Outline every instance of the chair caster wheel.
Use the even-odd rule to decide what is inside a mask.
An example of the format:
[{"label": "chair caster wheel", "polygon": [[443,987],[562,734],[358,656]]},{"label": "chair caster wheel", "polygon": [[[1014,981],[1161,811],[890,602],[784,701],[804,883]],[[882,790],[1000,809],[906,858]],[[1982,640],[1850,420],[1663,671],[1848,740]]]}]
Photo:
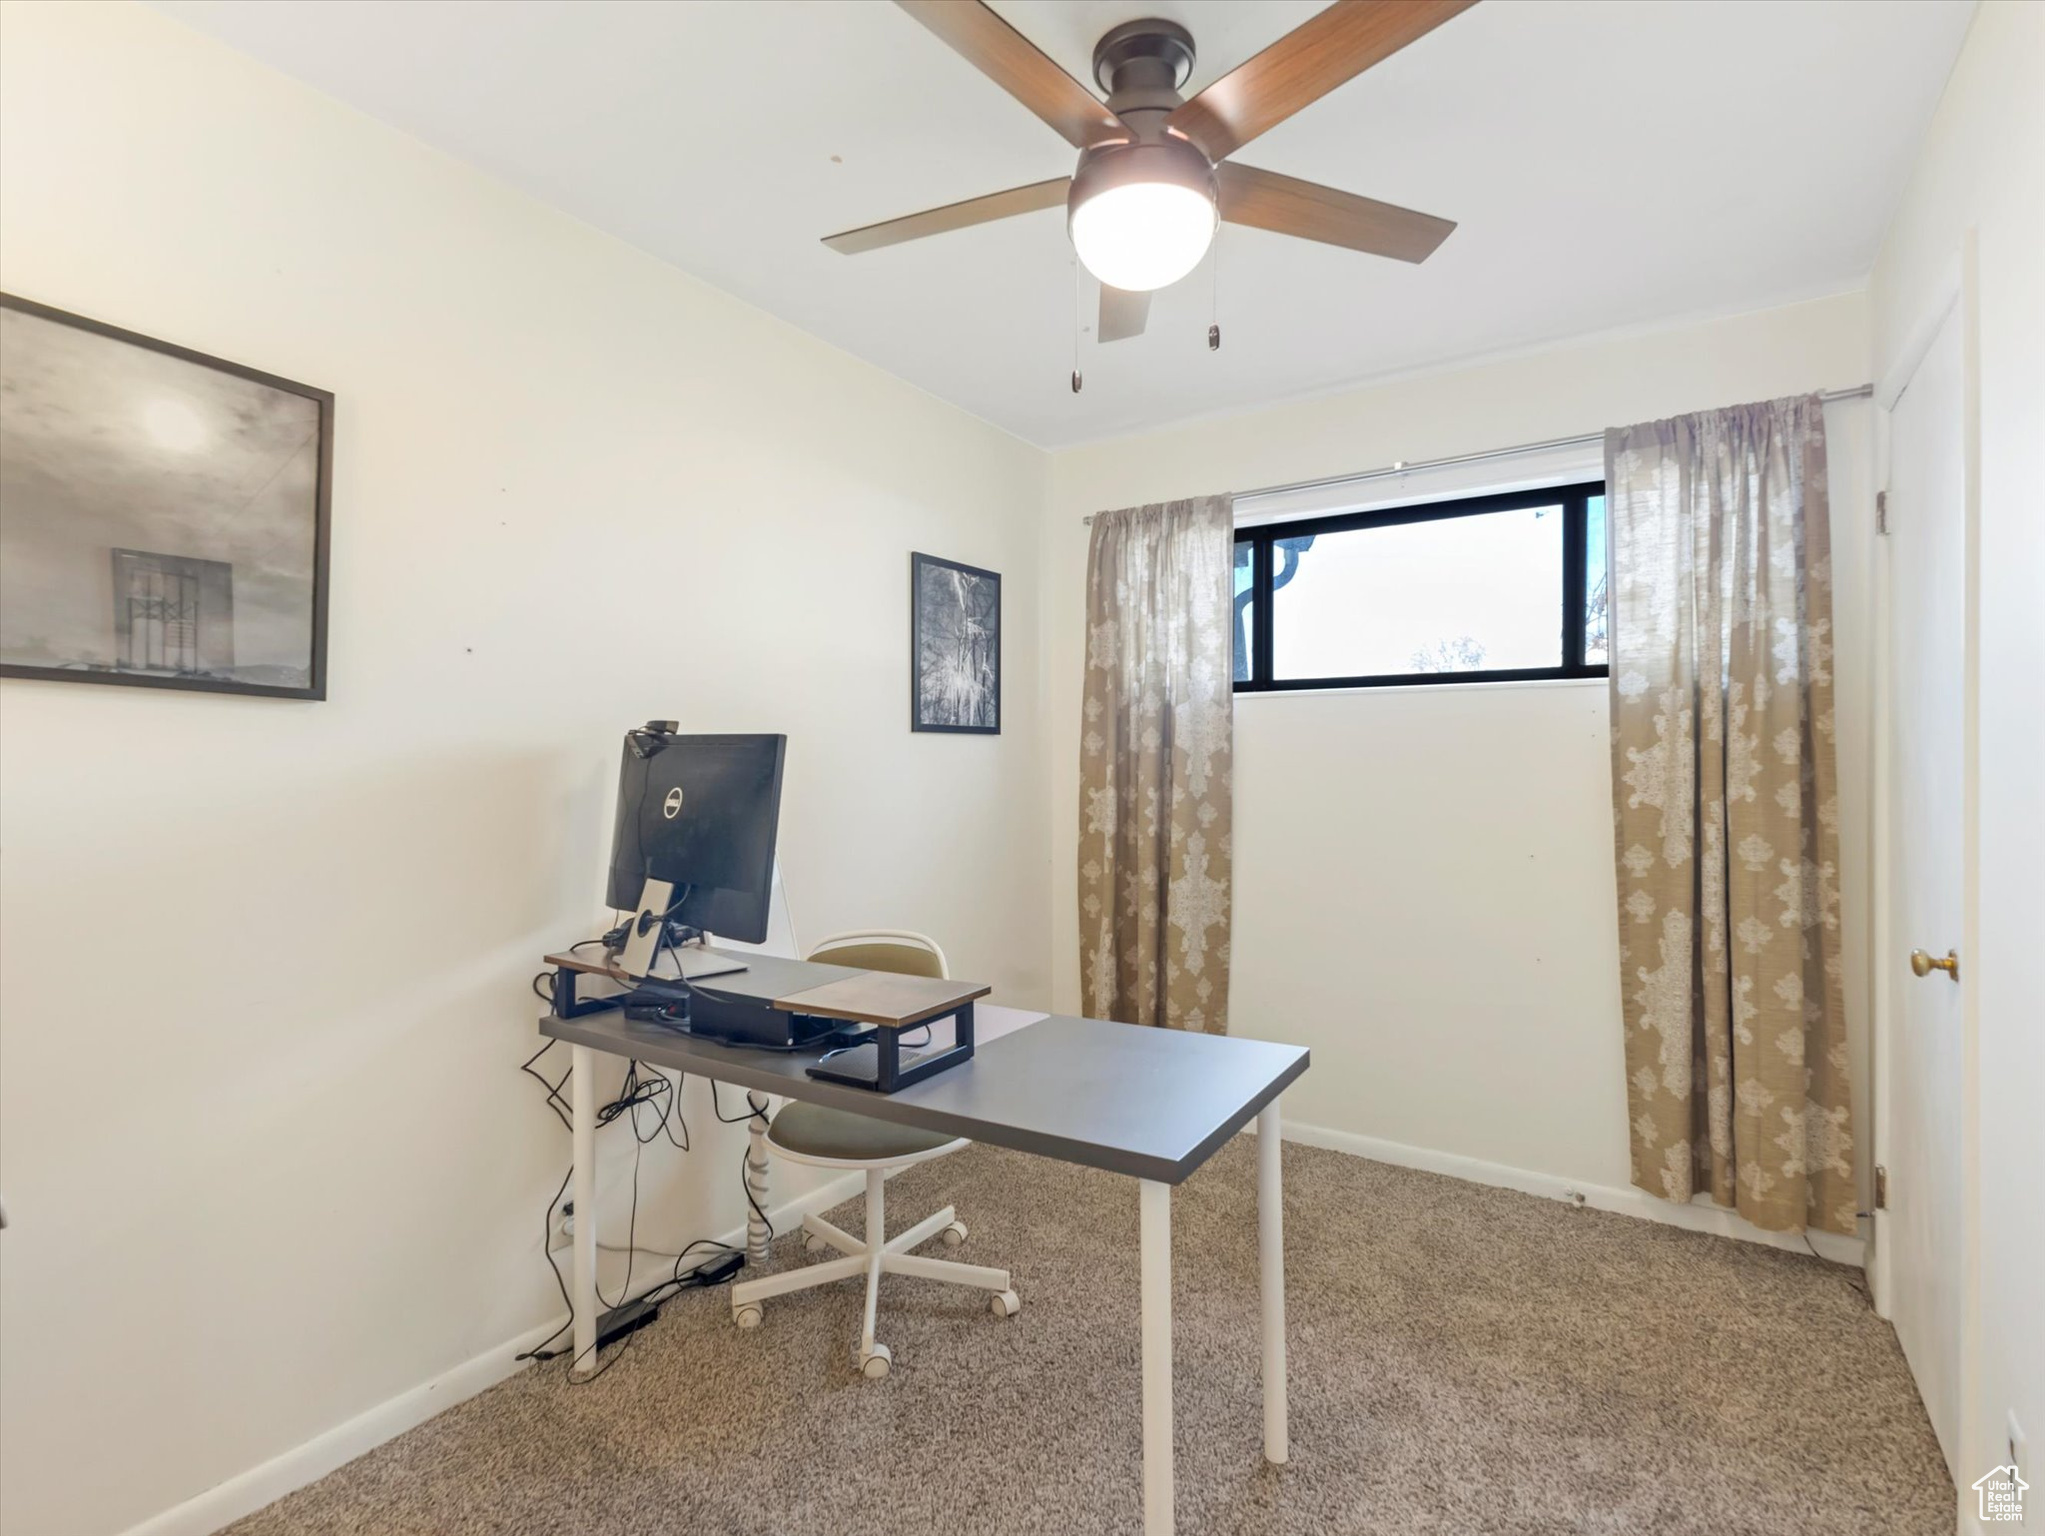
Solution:
[{"label": "chair caster wheel", "polygon": [[805,1255],[814,1256],[822,1253],[828,1249],[830,1245],[823,1239],[815,1234],[805,1231],[802,1245]]},{"label": "chair caster wheel", "polygon": [[1015,1290],[1011,1289],[997,1293],[991,1298],[990,1309],[993,1315],[1002,1318],[1012,1317],[1020,1311],[1020,1299]]},{"label": "chair caster wheel", "polygon": [[758,1327],[763,1320],[763,1308],[754,1302],[733,1306],[733,1317],[736,1324],[741,1330],[750,1330]]},{"label": "chair caster wheel", "polygon": [[942,1234],[944,1245],[948,1248],[957,1248],[963,1244],[969,1235],[969,1230],[964,1222],[954,1220],[943,1229]]},{"label": "chair caster wheel", "polygon": [[888,1374],[891,1361],[891,1352],[885,1344],[876,1344],[871,1353],[863,1355],[860,1361],[860,1370],[863,1376],[870,1380],[880,1380]]}]

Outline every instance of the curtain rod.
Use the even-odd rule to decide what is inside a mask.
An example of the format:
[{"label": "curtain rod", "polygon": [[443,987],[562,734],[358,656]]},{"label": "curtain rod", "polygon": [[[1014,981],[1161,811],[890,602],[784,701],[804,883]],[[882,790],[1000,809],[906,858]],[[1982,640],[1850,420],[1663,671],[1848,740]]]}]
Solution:
[{"label": "curtain rod", "polygon": [[[1420,470],[1454,466],[1602,442],[1605,433],[1598,432],[1415,462],[1397,462],[1385,468],[1308,480],[1236,493],[1237,499],[1275,495],[1361,483]],[[1828,404],[1849,399],[1870,398],[1875,385],[1868,383],[1820,394],[1821,402]],[[1089,514],[1081,519],[1083,525],[1092,525],[1095,516]]]}]

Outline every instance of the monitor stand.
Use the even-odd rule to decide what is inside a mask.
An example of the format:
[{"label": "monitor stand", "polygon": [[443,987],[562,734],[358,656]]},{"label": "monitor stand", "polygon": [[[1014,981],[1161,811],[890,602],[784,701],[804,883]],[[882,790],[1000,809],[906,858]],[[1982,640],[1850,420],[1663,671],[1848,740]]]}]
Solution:
[{"label": "monitor stand", "polygon": [[663,949],[675,957],[679,978],[688,981],[747,970],[744,961],[708,951],[699,944],[678,945],[667,944],[668,930],[666,916],[674,904],[672,883],[648,878],[643,885],[637,911],[630,923],[627,939],[619,958],[619,969],[638,979],[661,979],[655,969]]},{"label": "monitor stand", "polygon": [[676,960],[680,979],[691,981],[721,975],[742,972],[748,969],[745,962],[736,958],[711,951],[699,944],[689,944],[677,947],[671,946],[668,951]]}]

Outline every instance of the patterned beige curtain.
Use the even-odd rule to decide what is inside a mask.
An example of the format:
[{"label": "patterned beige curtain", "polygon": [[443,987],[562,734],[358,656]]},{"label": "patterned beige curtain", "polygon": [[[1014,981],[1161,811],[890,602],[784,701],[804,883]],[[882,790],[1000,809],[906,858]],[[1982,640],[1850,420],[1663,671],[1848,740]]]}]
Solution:
[{"label": "patterned beige curtain", "polygon": [[1229,958],[1232,712],[1231,628],[1233,567],[1232,498],[1218,496],[1098,514],[1094,519],[1087,580],[1087,650],[1082,729],[1079,886],[1083,1010],[1090,1017],[1219,1033],[1226,1031]]},{"label": "patterned beige curtain", "polygon": [[1763,1229],[1854,1232],[1856,1207],[1840,963],[1829,540],[1824,427],[1820,400],[1812,395],[1613,430],[1606,435],[1611,612],[1611,707],[1626,1050],[1635,1185],[1677,1202],[1701,1188]]}]

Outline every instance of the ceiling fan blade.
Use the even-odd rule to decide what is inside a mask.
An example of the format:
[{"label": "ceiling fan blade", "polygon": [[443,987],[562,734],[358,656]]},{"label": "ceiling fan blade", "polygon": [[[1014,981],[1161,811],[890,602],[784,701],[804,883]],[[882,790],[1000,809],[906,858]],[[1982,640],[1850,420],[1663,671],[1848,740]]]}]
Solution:
[{"label": "ceiling fan blade", "polygon": [[1340,0],[1171,111],[1165,125],[1184,133],[1213,160],[1219,160],[1371,66],[1378,63],[1471,6],[1477,0]]},{"label": "ceiling fan blade", "polygon": [[1077,148],[1130,138],[1129,130],[1104,104],[980,0],[896,0],[897,4]]},{"label": "ceiling fan blade", "polygon": [[1413,263],[1425,261],[1456,227],[1454,222],[1317,184],[1232,162],[1217,166],[1220,216],[1227,221]]},{"label": "ceiling fan blade", "polygon": [[1130,291],[1118,289],[1103,283],[1100,290],[1099,316],[1096,335],[1099,342],[1110,342],[1142,335],[1145,329],[1152,297],[1151,291]]},{"label": "ceiling fan blade", "polygon": [[854,254],[1021,214],[1066,205],[1070,177],[1061,177],[928,210],[825,237],[823,243],[842,254]]}]

